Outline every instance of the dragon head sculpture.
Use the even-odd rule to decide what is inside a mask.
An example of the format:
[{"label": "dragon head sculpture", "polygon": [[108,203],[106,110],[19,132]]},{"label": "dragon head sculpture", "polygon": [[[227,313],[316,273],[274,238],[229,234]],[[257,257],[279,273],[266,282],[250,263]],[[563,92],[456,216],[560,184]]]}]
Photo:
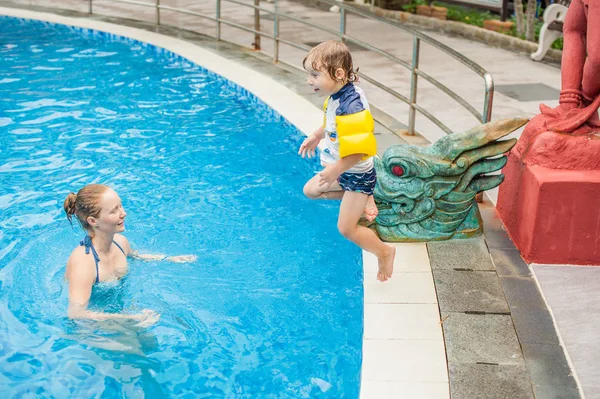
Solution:
[{"label": "dragon head sculpture", "polygon": [[504,180],[502,174],[486,175],[501,169],[506,163],[505,153],[515,145],[516,139],[497,141],[527,123],[527,119],[516,118],[502,120],[485,124],[463,133],[449,135],[439,140],[430,147],[394,146],[386,150],[381,159],[376,157],[377,183],[374,195],[379,211],[375,227],[382,239],[395,242],[443,240],[455,237],[469,237],[481,234],[481,219],[475,199],[476,193],[494,188]]}]

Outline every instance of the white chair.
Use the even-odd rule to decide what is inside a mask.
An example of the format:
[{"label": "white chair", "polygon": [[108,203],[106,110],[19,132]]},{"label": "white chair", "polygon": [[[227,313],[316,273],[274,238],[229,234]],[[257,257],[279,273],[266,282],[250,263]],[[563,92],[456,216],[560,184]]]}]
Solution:
[{"label": "white chair", "polygon": [[541,61],[546,54],[552,43],[563,35],[562,29],[564,21],[568,8],[561,4],[552,4],[545,9],[543,16],[544,23],[540,31],[538,50],[530,55],[534,61]]}]

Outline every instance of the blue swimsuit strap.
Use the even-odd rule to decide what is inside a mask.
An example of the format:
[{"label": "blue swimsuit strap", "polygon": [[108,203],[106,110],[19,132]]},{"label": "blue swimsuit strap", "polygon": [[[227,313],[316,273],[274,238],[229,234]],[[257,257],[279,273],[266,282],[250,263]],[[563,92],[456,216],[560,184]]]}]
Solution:
[{"label": "blue swimsuit strap", "polygon": [[[100,260],[98,255],[92,243],[91,237],[87,234],[80,243],[80,245],[85,247],[85,253],[88,254],[90,253],[90,248],[93,255],[95,263],[96,271],[97,274],[95,284],[99,283],[99,268],[98,264]],[[120,249],[122,253],[126,256],[125,252],[122,248],[117,242],[113,240],[113,243]]]}]

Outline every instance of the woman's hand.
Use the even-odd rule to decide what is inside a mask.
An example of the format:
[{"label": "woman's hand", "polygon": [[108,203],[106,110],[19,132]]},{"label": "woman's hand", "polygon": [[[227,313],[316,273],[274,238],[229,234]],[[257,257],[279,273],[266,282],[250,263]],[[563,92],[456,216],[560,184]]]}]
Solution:
[{"label": "woman's hand", "polygon": [[160,314],[152,310],[147,309],[143,309],[145,310],[142,310],[141,314],[135,315],[135,319],[140,321],[136,324],[136,326],[141,327],[148,327],[154,324],[159,320],[160,316]]},{"label": "woman's hand", "polygon": [[163,254],[141,254],[136,251],[134,251],[131,256],[136,259],[138,259],[146,261],[159,261],[164,260],[168,257],[167,256]]},{"label": "woman's hand", "polygon": [[193,262],[197,260],[197,256],[195,255],[181,255],[177,256],[170,256],[165,259],[165,260],[176,263],[188,263]]}]

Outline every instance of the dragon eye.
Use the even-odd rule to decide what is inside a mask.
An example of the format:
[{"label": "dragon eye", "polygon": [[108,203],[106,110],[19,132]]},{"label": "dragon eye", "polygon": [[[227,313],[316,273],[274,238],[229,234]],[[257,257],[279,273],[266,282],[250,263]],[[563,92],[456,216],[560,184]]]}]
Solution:
[{"label": "dragon eye", "polygon": [[405,169],[400,166],[397,165],[392,167],[392,173],[395,175],[400,177],[404,175],[405,173]]}]

